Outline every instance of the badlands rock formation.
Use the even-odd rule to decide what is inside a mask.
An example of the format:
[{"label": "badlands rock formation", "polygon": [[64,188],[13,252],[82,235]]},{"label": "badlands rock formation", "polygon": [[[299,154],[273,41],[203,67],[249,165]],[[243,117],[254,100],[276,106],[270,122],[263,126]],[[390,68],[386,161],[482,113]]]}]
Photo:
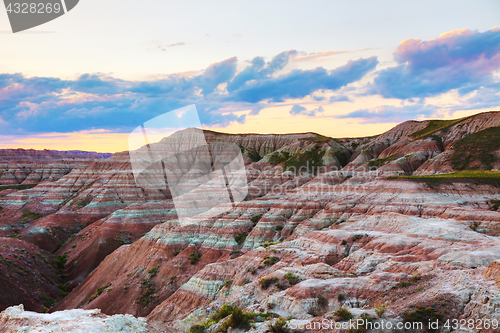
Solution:
[{"label": "badlands rock formation", "polygon": [[[127,153],[121,153],[74,168],[60,179],[43,182],[32,189],[0,191],[0,224],[3,245],[0,277],[7,281],[16,273],[17,288],[9,288],[0,305],[4,308],[21,303],[28,309],[39,311],[51,305],[42,293],[57,303],[49,311],[55,314],[70,309],[98,309],[108,315],[128,314],[148,318],[148,323],[163,331],[184,332],[192,330],[214,332],[231,323],[231,317],[211,320],[224,305],[242,308],[253,325],[243,329],[260,333],[287,316],[289,326],[319,323],[325,320],[340,320],[338,309],[345,308],[354,316],[372,316],[374,321],[396,322],[437,319],[443,324],[449,319],[500,321],[500,189],[498,170],[500,163],[500,112],[491,112],[452,121],[406,122],[377,137],[333,139],[311,133],[287,135],[230,135],[213,132],[205,132],[206,141],[237,144],[245,156],[248,184],[248,198],[214,216],[207,214],[193,217],[186,223],[179,223],[169,190],[141,188],[135,183]],[[475,327],[470,330],[450,330],[456,332],[496,332],[493,328]],[[44,265],[36,260],[39,256],[47,258]],[[39,281],[28,279],[34,274],[40,274]],[[452,176],[427,176],[457,172]],[[305,326],[301,331],[316,331]]]},{"label": "badlands rock formation", "polygon": [[109,158],[112,154],[78,151],[63,151],[45,150],[41,151],[30,149],[31,150],[19,149],[2,149],[0,152],[0,185],[29,184],[36,184],[47,181],[56,181],[76,168],[83,168],[93,160]]},{"label": "badlands rock formation", "polygon": [[21,305],[8,308],[0,314],[0,331],[5,333],[10,332],[49,332],[53,333],[64,332],[80,332],[93,333],[110,332],[108,333],[120,332],[141,333],[154,332],[154,330],[149,328],[144,317],[137,319],[129,315],[123,315],[107,316],[102,314],[98,309],[92,310],[69,310],[48,314],[42,314],[26,311],[24,311],[24,307]]}]

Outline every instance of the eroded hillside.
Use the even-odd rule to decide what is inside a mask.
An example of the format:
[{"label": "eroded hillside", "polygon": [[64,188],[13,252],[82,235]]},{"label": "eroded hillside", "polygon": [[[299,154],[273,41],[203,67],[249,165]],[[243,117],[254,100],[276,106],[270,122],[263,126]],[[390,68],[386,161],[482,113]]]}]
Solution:
[{"label": "eroded hillside", "polygon": [[[254,327],[244,329],[262,332],[282,318],[293,317],[288,325],[341,318],[340,307],[357,316],[364,314],[392,322],[428,317],[500,320],[499,264],[500,254],[500,174],[500,112],[490,112],[452,121],[407,121],[376,137],[334,139],[311,133],[283,135],[230,135],[213,132],[204,133],[208,142],[222,141],[237,144],[245,156],[248,184],[248,198],[216,217],[195,217],[187,224],[179,225],[170,193],[162,190],[145,190],[135,184],[127,153],[116,154],[110,158],[72,166],[66,174],[54,179],[41,178],[35,188],[21,190],[13,188],[0,191],[1,245],[5,244],[0,262],[2,279],[43,274],[43,279],[16,278],[16,288],[8,288],[0,304],[2,308],[23,302],[26,309],[40,311],[58,301],[49,311],[98,308],[107,315],[126,314],[144,317],[165,331],[187,331],[191,328],[216,332],[230,317],[217,319],[223,304],[242,309]],[[19,166],[9,161],[3,174],[17,174]],[[293,172],[305,166],[308,172]]]}]

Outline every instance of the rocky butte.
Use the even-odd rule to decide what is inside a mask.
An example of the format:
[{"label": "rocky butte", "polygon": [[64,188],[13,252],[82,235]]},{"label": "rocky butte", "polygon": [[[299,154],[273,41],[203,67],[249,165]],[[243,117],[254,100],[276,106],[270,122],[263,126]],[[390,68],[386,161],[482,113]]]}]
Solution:
[{"label": "rocky butte", "polygon": [[[499,332],[500,313],[500,112],[488,112],[454,120],[407,121],[380,135],[363,138],[331,138],[312,133],[276,135],[204,133],[208,143],[228,142],[237,145],[243,153],[248,183],[247,198],[215,216],[200,214],[181,224],[178,220],[170,191],[142,188],[135,182],[127,152],[107,156],[78,152],[0,150],[0,310],[0,332],[89,332],[267,332],[346,332],[333,324],[362,318],[365,324],[347,332],[371,332],[369,324],[421,323],[420,332],[433,331],[428,322],[440,322],[439,332]],[[453,325],[453,319],[474,325],[462,328]],[[201,167],[185,162],[190,173]],[[318,325],[324,322],[333,323],[327,330]]]}]

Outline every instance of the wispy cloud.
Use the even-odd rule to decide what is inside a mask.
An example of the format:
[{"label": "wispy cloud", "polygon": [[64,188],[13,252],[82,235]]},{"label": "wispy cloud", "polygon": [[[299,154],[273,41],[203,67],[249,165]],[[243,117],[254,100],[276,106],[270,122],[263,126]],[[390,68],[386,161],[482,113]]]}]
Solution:
[{"label": "wispy cloud", "polygon": [[327,51],[323,52],[319,52],[306,54],[293,58],[292,61],[298,62],[315,60],[319,58],[322,58],[340,54],[346,53],[349,51]]},{"label": "wispy cloud", "polygon": [[153,46],[149,49],[155,51],[167,51],[168,47],[169,48],[187,45],[186,44],[185,42],[180,42],[168,44],[166,44],[159,40],[154,40],[151,42]]}]

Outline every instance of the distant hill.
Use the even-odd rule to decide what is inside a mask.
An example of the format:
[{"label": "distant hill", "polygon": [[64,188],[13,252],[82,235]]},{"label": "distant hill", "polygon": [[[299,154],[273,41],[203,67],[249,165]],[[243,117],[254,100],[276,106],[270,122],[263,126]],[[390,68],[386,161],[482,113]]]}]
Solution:
[{"label": "distant hill", "polygon": [[65,151],[49,150],[19,149],[0,149],[0,162],[15,161],[28,161],[32,162],[45,161],[52,161],[70,159],[106,159],[113,155],[110,153],[103,153],[75,150]]}]

